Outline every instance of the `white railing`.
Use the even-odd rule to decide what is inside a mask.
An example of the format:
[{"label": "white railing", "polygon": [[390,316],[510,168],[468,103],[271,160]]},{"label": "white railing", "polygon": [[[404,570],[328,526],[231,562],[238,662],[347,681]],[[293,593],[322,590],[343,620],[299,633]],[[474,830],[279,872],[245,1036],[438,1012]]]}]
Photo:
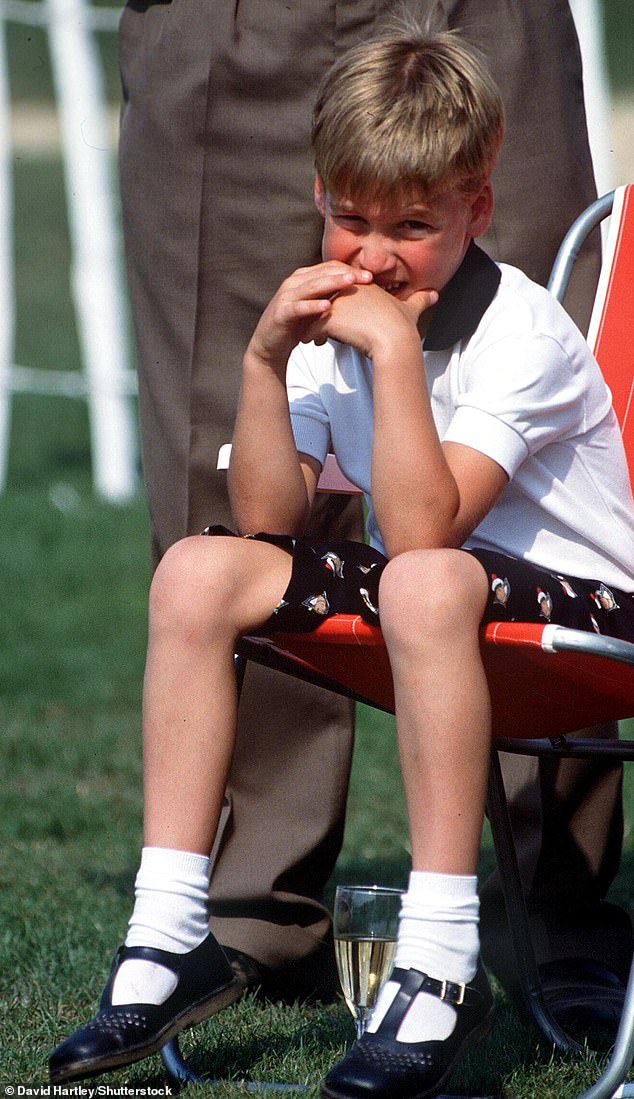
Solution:
[{"label": "white railing", "polygon": [[[111,502],[125,502],[137,489],[137,429],[132,397],[136,387],[136,377],[129,365],[126,307],[117,224],[117,195],[102,69],[93,31],[116,31],[121,8],[93,8],[82,0],[0,0],[0,492],[6,484],[10,438],[11,398],[16,391],[85,399],[88,405],[95,491]],[[11,185],[10,105],[5,30],[7,20],[47,29],[59,124],[71,249],[70,285],[81,352],[81,370],[67,371],[38,366],[14,365],[16,307],[13,250],[13,203]]]}]

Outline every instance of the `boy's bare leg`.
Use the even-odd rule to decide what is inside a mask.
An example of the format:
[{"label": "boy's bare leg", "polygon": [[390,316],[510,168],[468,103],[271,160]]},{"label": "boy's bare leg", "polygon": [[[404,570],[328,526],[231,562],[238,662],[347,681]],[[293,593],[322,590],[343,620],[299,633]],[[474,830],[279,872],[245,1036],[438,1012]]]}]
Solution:
[{"label": "boy's bare leg", "polygon": [[264,542],[235,538],[193,536],[173,545],[163,558],[154,577],[150,597],[149,640],[144,689],[143,726],[144,760],[145,845],[209,854],[216,832],[234,743],[237,701],[233,656],[238,637],[266,622],[287,588],[291,572],[291,556],[282,549]]},{"label": "boy's bare leg", "polygon": [[185,1026],[200,1021],[236,1000],[244,990],[208,927],[209,855],[216,831],[235,738],[237,695],[233,662],[234,645],[241,634],[265,623],[287,589],[292,567],[290,554],[267,543],[232,538],[195,536],[175,544],[163,558],[153,581],[150,599],[149,641],[144,692],[144,757],[145,843],[135,884],[135,902],[123,949],[118,953],[96,1017],[55,1048],[48,1062],[51,1081],[65,1082],[133,1062],[153,1053]]},{"label": "boy's bare leg", "polygon": [[[402,907],[395,963],[399,970],[414,969],[459,984],[469,984],[476,975],[479,949],[476,869],[484,809],[489,758],[490,726],[490,699],[479,651],[478,634],[487,596],[487,578],[478,561],[463,552],[445,549],[404,553],[391,561],[383,573],[379,595],[382,624],[394,678],[399,750],[409,818],[413,869]],[[453,1033],[457,1021],[454,1006],[422,991],[408,1010],[396,1035],[400,1042],[442,1041]],[[398,981],[389,981],[370,1024],[370,1033],[378,1029],[398,990]]]},{"label": "boy's bare leg", "polygon": [[478,634],[487,596],[487,580],[480,563],[461,551],[441,549],[403,553],[390,561],[382,575],[379,592],[381,620],[394,678],[399,749],[409,817],[413,868],[402,903],[393,973],[381,990],[365,1034],[325,1078],[321,1093],[332,1099],[360,1095],[436,1095],[467,1049],[487,1031],[494,1008],[485,972],[479,967],[478,900],[475,869],[483,816],[490,737],[489,694],[479,655]]},{"label": "boy's bare leg", "polygon": [[475,872],[481,835],[489,761],[490,723],[490,698],[479,651],[478,630],[487,597],[486,575],[478,561],[456,549],[406,553],[390,562],[382,576],[380,592],[381,619],[394,677],[399,748],[410,823],[413,869],[440,873],[471,874]]}]

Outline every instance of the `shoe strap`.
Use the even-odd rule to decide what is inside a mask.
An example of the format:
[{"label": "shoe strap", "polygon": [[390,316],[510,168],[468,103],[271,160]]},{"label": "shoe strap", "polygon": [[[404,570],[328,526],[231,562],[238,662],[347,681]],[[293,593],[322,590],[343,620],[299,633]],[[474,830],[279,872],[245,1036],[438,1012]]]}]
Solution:
[{"label": "shoe strap", "polygon": [[119,950],[116,961],[118,967],[125,961],[132,959],[138,959],[159,964],[179,975],[184,962],[193,953],[177,953],[157,948],[142,946],[123,947]]},{"label": "shoe strap", "polygon": [[111,992],[117,972],[122,963],[131,959],[140,959],[158,964],[173,972],[178,979],[178,990],[184,992],[191,991],[194,996],[198,991],[207,992],[205,982],[207,977],[216,981],[218,987],[229,984],[236,979],[222,948],[210,933],[197,947],[187,953],[178,953],[146,946],[120,946],[115,956],[108,981],[104,989],[101,1000],[101,1008],[111,1006]]},{"label": "shoe strap", "polygon": [[412,968],[408,970],[395,968],[388,980],[398,982],[400,987],[380,1025],[377,1032],[383,1037],[395,1039],[402,1023],[415,997],[421,992],[432,995],[456,1007],[466,1004],[471,1005],[482,999],[476,989],[471,986],[433,978],[422,972]]}]

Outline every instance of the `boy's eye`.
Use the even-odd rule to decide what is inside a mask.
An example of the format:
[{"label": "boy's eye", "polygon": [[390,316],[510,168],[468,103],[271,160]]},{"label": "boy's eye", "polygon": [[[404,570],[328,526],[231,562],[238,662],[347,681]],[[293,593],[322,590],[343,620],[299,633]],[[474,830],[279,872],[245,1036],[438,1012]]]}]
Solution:
[{"label": "boy's eye", "polygon": [[334,216],[334,221],[338,224],[344,227],[357,228],[361,227],[364,223],[362,218],[358,215],[345,213],[347,214],[339,214]]},{"label": "boy's eye", "polygon": [[402,229],[407,232],[415,234],[421,234],[431,230],[431,226],[426,222],[414,219],[408,219],[402,223]]}]

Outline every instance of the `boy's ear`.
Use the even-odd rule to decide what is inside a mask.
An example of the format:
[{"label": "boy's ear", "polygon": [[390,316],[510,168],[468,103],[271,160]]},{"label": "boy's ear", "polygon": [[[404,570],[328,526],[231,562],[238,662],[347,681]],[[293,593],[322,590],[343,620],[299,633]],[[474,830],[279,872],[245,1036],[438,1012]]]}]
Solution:
[{"label": "boy's ear", "polygon": [[490,181],[487,181],[472,201],[471,208],[471,235],[475,238],[482,236],[488,228],[492,218],[494,209],[494,205],[493,190]]},{"label": "boy's ear", "polygon": [[325,218],[326,214],[326,191],[320,176],[316,173],[314,185],[314,199],[315,205],[322,218]]}]

